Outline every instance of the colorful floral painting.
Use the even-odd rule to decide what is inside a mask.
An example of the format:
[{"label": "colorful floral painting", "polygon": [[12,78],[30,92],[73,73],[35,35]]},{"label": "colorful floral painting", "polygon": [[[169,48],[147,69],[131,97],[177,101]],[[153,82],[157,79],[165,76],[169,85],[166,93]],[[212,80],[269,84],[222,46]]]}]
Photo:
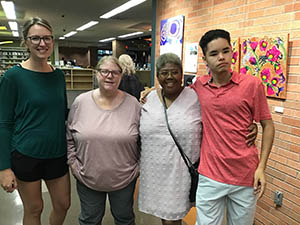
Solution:
[{"label": "colorful floral painting", "polygon": [[276,98],[285,99],[286,97],[287,73],[287,68],[288,46],[289,36],[271,37],[265,37],[261,38],[255,37],[244,39],[241,40],[241,60],[240,73],[250,75],[256,76],[260,78],[265,86],[265,91],[267,96]]},{"label": "colorful floral painting", "polygon": [[240,62],[240,56],[239,58],[240,50],[240,39],[238,38],[239,39],[235,39],[231,40],[231,43],[233,52],[232,63],[232,68],[231,66],[232,71],[234,71],[239,72]]}]

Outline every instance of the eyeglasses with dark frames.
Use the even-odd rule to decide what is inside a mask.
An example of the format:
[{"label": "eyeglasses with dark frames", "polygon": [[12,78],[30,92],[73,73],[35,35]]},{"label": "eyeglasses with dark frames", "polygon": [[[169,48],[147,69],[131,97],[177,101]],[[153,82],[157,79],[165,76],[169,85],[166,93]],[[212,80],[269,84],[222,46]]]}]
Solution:
[{"label": "eyeglasses with dark frames", "polygon": [[110,75],[108,74],[112,74],[113,77],[117,77],[121,75],[123,73],[119,70],[111,70],[103,69],[99,69],[98,72],[104,77],[106,77]]},{"label": "eyeglasses with dark frames", "polygon": [[26,38],[29,39],[31,43],[35,45],[39,45],[42,39],[46,45],[47,43],[48,45],[53,43],[53,36],[51,35],[47,35],[45,36],[30,36]]}]

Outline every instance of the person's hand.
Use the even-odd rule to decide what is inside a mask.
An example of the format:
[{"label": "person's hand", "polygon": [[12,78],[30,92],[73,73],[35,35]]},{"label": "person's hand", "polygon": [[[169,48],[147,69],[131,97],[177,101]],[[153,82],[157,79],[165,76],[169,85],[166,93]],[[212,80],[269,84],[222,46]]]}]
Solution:
[{"label": "person's hand", "polygon": [[254,184],[253,186],[254,190],[254,194],[257,195],[258,193],[258,198],[261,198],[263,196],[266,186],[265,174],[263,169],[258,168],[255,172],[254,179]]},{"label": "person's hand", "polygon": [[10,193],[14,191],[17,187],[17,183],[15,175],[11,169],[9,168],[10,169],[1,170],[0,173],[0,184],[1,186],[4,190],[5,191]]},{"label": "person's hand", "polygon": [[254,143],[255,145],[255,140],[257,136],[258,132],[258,127],[256,123],[252,123],[248,128],[248,129],[250,132],[246,137],[246,144],[249,146],[253,145]]},{"label": "person's hand", "polygon": [[76,173],[76,169],[75,160],[70,166],[70,168],[73,175],[75,171]]},{"label": "person's hand", "polygon": [[140,99],[140,103],[145,104],[147,100],[147,96],[151,91],[155,89],[155,87],[151,87],[153,88],[147,88],[143,91],[141,92]]}]

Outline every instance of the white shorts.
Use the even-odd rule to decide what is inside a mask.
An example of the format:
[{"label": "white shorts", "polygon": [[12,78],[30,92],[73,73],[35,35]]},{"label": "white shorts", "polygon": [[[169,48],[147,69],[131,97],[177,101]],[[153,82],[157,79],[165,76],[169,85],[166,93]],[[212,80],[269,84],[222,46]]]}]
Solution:
[{"label": "white shorts", "polygon": [[226,215],[227,225],[252,225],[253,223],[257,199],[254,193],[253,187],[231,185],[215,181],[202,175],[199,175],[199,179],[196,197],[197,216],[197,220],[196,225],[221,225],[224,217],[225,206],[228,213]]}]

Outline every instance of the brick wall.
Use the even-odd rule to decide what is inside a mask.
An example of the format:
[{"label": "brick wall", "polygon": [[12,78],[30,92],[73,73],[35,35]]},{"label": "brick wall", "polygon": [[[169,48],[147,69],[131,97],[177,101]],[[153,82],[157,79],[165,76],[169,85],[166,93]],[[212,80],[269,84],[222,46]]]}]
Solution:
[{"label": "brick wall", "polygon": [[[255,224],[274,224],[278,225],[285,224],[293,225],[300,224],[300,1],[292,0],[157,0],[156,55],[159,56],[160,26],[160,20],[180,15],[185,15],[184,38],[184,48],[186,43],[199,42],[201,36],[207,31],[211,29],[221,28],[228,30],[231,34],[232,38],[254,36],[290,34],[289,50],[288,71],[287,100],[268,99],[276,129],[275,140],[266,171],[268,183],[266,192],[262,199],[258,200]],[[275,189],[283,193],[283,203],[282,207],[275,207],[273,199]],[[206,73],[205,65],[203,64],[200,52],[198,60],[198,74]],[[279,106],[285,108],[282,114],[274,112],[274,106]],[[261,135],[259,135],[257,144],[260,146]]]}]

